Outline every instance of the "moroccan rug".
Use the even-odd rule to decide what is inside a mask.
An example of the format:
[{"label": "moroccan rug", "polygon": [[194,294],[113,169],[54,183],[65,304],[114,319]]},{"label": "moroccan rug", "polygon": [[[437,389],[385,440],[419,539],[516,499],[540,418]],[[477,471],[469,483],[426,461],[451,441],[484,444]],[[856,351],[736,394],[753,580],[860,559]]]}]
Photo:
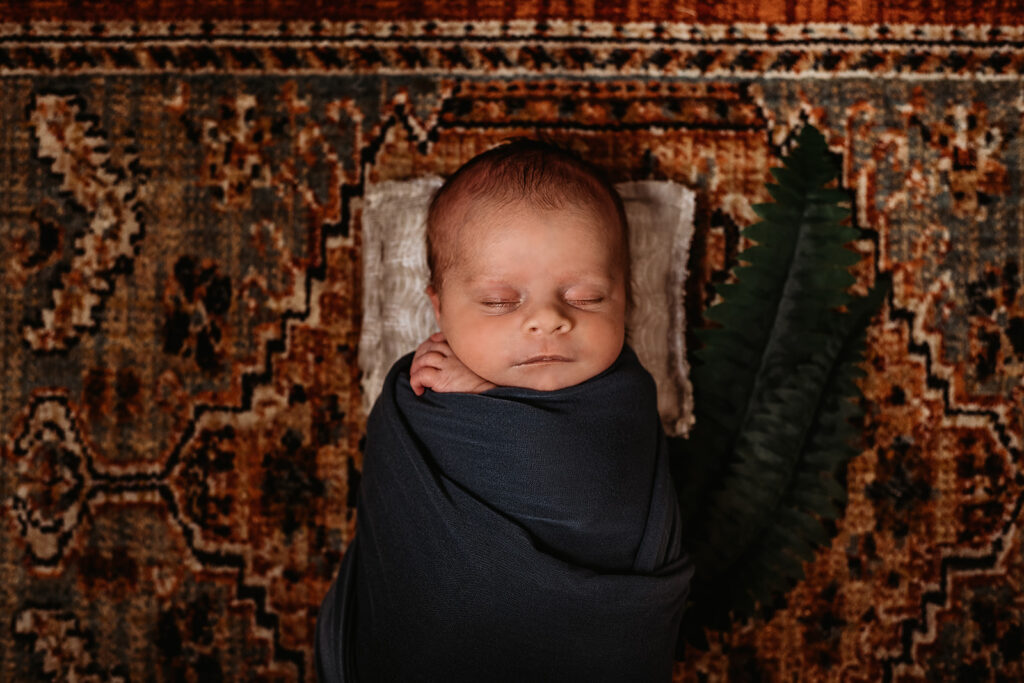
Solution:
[{"label": "moroccan rug", "polygon": [[842,184],[851,192],[856,227],[863,229],[861,283],[891,272],[895,288],[871,329],[863,389],[869,418],[860,455],[847,468],[847,513],[775,614],[709,633],[709,650],[689,649],[677,680],[1018,680],[1024,676],[1024,555],[1019,527],[1024,491],[1024,195],[1024,12],[1010,3],[913,4],[735,3],[578,8],[497,2],[449,7],[378,0],[349,10],[320,2],[238,4],[18,3],[0,11],[0,680],[313,680],[312,634],[317,608],[353,535],[364,423],[355,355],[360,331],[362,194],[365,182],[448,173],[486,146],[511,135],[539,133],[572,146],[612,173],[615,180],[671,179],[695,189],[699,197],[685,308],[694,326],[735,263],[767,180],[804,121],[818,126],[843,160]]}]

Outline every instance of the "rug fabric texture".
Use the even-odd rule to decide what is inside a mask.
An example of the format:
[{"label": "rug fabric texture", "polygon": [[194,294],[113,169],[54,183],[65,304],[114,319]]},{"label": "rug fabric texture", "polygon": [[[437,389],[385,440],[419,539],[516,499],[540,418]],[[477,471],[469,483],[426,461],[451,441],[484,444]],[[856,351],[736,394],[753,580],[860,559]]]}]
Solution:
[{"label": "rug fabric texture", "polygon": [[671,180],[695,191],[694,231],[682,293],[688,330],[695,328],[745,245],[742,230],[756,219],[750,205],[770,200],[764,186],[804,122],[816,125],[842,160],[842,186],[849,189],[863,262],[856,272],[862,291],[882,272],[893,275],[892,293],[867,333],[864,442],[846,472],[847,508],[831,535],[771,617],[736,623],[676,665],[675,680],[1018,680],[1024,677],[1024,558],[1019,527],[1024,494],[1024,196],[1024,13],[1012,3],[859,3],[853,8],[806,2],[579,7],[550,3],[364,3],[346,15],[341,3],[65,3],[55,0],[0,8],[0,578],[0,680],[314,680],[313,631],[317,609],[353,536],[365,423],[357,355],[363,300],[362,209],[367,184],[446,174],[507,136],[543,134],[608,170],[614,181]]}]

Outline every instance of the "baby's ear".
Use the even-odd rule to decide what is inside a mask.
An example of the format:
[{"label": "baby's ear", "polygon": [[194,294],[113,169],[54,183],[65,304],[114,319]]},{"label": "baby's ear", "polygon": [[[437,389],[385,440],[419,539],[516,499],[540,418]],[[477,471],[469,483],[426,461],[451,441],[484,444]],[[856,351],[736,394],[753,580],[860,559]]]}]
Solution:
[{"label": "baby's ear", "polygon": [[435,320],[439,329],[441,328],[441,315],[439,294],[432,285],[429,285],[424,289],[432,304],[435,316]]}]

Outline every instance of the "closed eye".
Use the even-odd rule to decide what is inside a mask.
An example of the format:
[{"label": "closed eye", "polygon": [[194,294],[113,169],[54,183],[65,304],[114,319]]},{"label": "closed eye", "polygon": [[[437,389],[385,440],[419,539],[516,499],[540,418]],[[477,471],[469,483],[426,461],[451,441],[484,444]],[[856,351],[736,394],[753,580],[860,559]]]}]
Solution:
[{"label": "closed eye", "polygon": [[520,303],[517,301],[482,301],[481,304],[490,310],[501,311],[506,311],[515,308]]},{"label": "closed eye", "polygon": [[591,306],[599,304],[604,300],[602,296],[598,298],[576,299],[571,299],[567,300],[568,304],[578,307],[584,307]]}]

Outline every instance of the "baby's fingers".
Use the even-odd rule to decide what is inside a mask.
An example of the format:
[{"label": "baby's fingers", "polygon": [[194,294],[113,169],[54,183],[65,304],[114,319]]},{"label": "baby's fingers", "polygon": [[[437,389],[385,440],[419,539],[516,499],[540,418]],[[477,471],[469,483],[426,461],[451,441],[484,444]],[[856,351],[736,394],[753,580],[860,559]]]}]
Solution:
[{"label": "baby's fingers", "polygon": [[440,370],[446,358],[442,353],[432,350],[428,350],[414,357],[410,367],[410,375],[423,368],[428,367]]},{"label": "baby's fingers", "polygon": [[416,349],[414,354],[414,358],[417,358],[431,350],[432,350],[435,344],[429,338],[418,345]]},{"label": "baby's fingers", "polygon": [[437,353],[444,357],[451,355],[451,350],[447,343],[443,341],[439,342],[433,339],[435,335],[423,342],[418,346],[414,354],[414,358],[431,352]]},{"label": "baby's fingers", "polygon": [[421,396],[426,388],[431,388],[436,384],[440,377],[442,371],[433,367],[425,366],[413,372],[410,376],[410,384],[416,396]]}]

